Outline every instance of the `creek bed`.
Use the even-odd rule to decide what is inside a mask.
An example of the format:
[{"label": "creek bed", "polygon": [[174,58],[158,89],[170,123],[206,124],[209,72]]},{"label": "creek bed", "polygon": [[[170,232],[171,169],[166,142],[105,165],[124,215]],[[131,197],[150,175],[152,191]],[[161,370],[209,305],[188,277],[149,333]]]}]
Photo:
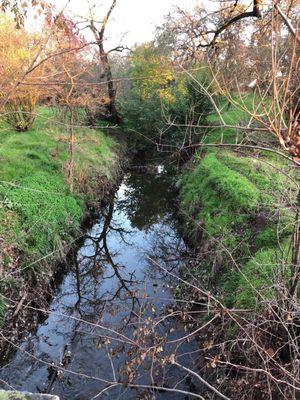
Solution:
[{"label": "creek bed", "polygon": [[[104,398],[119,399],[189,399],[184,393],[160,390],[150,390],[146,385],[154,385],[171,389],[190,390],[190,380],[185,372],[168,363],[163,368],[158,360],[176,352],[182,364],[191,367],[195,361],[194,351],[198,349],[195,341],[175,341],[186,334],[186,326],[177,318],[162,318],[176,309],[173,294],[176,283],[164,269],[175,271],[180,267],[181,260],[187,249],[178,231],[174,204],[175,196],[173,186],[174,173],[158,164],[150,173],[133,172],[126,175],[114,198],[102,211],[91,229],[87,232],[83,244],[68,267],[67,272],[50,305],[47,319],[17,345],[17,350],[8,363],[0,371],[0,388],[49,393],[60,396],[60,400],[87,400]],[[139,346],[146,348],[154,344],[157,350],[152,354],[137,350]],[[115,382],[130,383],[146,386],[135,388]]]}]

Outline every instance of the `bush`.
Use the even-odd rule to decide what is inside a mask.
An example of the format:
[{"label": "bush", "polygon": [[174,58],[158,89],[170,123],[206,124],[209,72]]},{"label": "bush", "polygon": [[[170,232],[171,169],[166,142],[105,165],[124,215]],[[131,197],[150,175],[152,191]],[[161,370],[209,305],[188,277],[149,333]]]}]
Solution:
[{"label": "bush", "polygon": [[[15,29],[15,22],[9,16],[1,14],[0,17],[0,78],[1,82],[0,95],[0,99],[5,106],[4,120],[8,123],[17,131],[26,131],[31,127],[35,118],[35,110],[39,100],[43,97],[49,96],[49,87],[45,91],[45,86],[40,83],[45,83],[47,74],[45,74],[45,65],[44,62],[32,69],[32,61],[36,56],[36,46],[39,40],[35,34],[30,33],[23,28]],[[29,84],[33,81],[38,81],[41,85]],[[22,81],[21,85],[18,81]]]},{"label": "bush", "polygon": [[207,117],[211,112],[212,106],[202,86],[207,87],[211,80],[211,76],[207,68],[200,67],[193,77],[188,75],[178,74],[174,69],[170,60],[164,55],[160,54],[159,49],[152,44],[146,44],[135,49],[130,60],[129,74],[132,79],[131,86],[124,90],[123,96],[119,102],[119,106],[123,117],[129,140],[129,145],[138,149],[146,149],[153,146],[153,142],[177,146],[194,143],[195,139],[192,131],[192,136],[187,138],[185,128],[178,125],[193,124],[191,125],[207,124]]},{"label": "bush", "polygon": [[24,132],[31,128],[35,119],[36,115],[36,108],[38,99],[33,96],[29,95],[25,97],[16,97],[8,102],[5,107],[5,121],[14,129],[19,132]]}]

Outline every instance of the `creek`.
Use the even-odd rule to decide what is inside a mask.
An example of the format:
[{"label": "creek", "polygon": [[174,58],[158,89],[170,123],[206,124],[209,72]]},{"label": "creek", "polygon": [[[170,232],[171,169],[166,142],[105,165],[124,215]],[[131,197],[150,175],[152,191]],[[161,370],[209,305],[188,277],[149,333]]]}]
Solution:
[{"label": "creek", "polygon": [[[127,174],[111,202],[105,207],[85,236],[83,243],[69,263],[67,271],[50,304],[47,318],[17,345],[17,349],[7,364],[0,371],[0,388],[8,389],[8,385],[18,390],[34,392],[46,392],[60,396],[60,400],[125,399],[190,399],[185,393],[149,389],[146,385],[191,391],[191,380],[185,372],[171,364],[160,362],[163,358],[175,353],[181,364],[192,368],[197,348],[196,341],[178,340],[187,334],[187,329],[181,318],[172,316],[176,307],[174,291],[178,282],[165,271],[178,271],[188,250],[178,230],[178,220],[176,214],[174,186],[174,172],[161,165],[153,165],[150,173],[131,172]],[[157,349],[147,354],[141,348],[152,347]],[[143,386],[137,388],[129,386],[128,382]]]}]

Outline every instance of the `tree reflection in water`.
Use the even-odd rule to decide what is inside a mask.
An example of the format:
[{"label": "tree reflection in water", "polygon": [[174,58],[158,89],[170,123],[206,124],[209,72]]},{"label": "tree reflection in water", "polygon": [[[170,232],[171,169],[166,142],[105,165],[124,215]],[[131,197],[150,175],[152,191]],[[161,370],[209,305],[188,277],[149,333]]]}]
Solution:
[{"label": "tree reflection in water", "polygon": [[[131,308],[133,310],[138,299],[134,295],[134,291],[130,288],[137,283],[134,276],[134,272],[130,273],[128,278],[121,275],[126,266],[113,261],[118,255],[118,251],[110,251],[107,238],[113,230],[114,235],[119,235],[120,242],[130,246],[130,243],[125,239],[130,235],[130,231],[123,228],[112,221],[115,205],[113,201],[102,211],[102,222],[98,226],[96,232],[92,232],[87,235],[85,243],[81,250],[80,256],[75,264],[76,286],[78,300],[74,307],[82,317],[86,313],[86,309],[92,306],[93,308],[92,314],[100,315],[108,309],[108,305],[118,299],[121,300],[125,298],[130,299],[132,303]],[[117,287],[111,286],[99,294],[99,283],[101,279],[110,281],[114,280],[118,283]],[[111,267],[109,274],[104,274],[104,268]],[[81,313],[81,307],[85,310]],[[124,294],[121,289],[124,289]],[[84,304],[85,301],[89,304]]]},{"label": "tree reflection in water", "polygon": [[[88,234],[60,288],[51,305],[51,312],[47,320],[24,342],[11,363],[0,371],[0,378],[18,389],[33,391],[47,389],[60,396],[62,400],[90,400],[112,381],[143,384],[171,386],[178,383],[178,387],[185,387],[184,377],[169,364],[162,367],[161,360],[167,353],[189,353],[194,346],[190,343],[177,343],[174,349],[165,343],[184,334],[184,328],[179,321],[173,318],[163,318],[167,310],[175,306],[170,288],[173,283],[149,262],[149,257],[173,270],[180,264],[180,259],[186,248],[177,231],[173,210],[172,176],[166,173],[148,175],[127,175],[114,200],[104,208],[102,214]],[[109,389],[109,399],[137,399],[139,395],[125,386],[120,385]],[[73,372],[63,372],[57,375],[49,387],[49,362],[58,365],[65,357],[67,348],[67,369]],[[150,391],[157,399],[174,399],[174,393]],[[185,399],[183,395],[177,394],[176,399]]]},{"label": "tree reflection in water", "polygon": [[173,222],[171,217],[174,210],[174,205],[175,199],[174,188],[172,180],[173,176],[166,171],[163,173],[156,173],[144,175],[130,174],[125,177],[125,187],[123,200],[119,201],[118,205],[120,209],[124,209],[131,223],[132,227],[141,230],[147,231],[155,225],[165,219],[169,219],[169,222]]}]

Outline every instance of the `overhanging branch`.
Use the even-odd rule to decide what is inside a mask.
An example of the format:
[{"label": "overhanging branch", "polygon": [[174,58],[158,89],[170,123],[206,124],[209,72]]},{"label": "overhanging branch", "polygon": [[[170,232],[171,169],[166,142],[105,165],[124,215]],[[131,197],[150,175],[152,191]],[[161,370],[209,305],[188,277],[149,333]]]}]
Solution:
[{"label": "overhanging branch", "polygon": [[206,47],[213,46],[215,43],[220,34],[230,26],[235,23],[241,20],[249,18],[258,18],[258,19],[262,17],[262,14],[260,8],[260,0],[253,0],[253,7],[252,11],[247,11],[237,15],[226,21],[221,25],[218,29],[206,32],[207,34],[212,33],[213,33],[213,38],[209,43],[205,44],[201,44],[197,47]]}]

